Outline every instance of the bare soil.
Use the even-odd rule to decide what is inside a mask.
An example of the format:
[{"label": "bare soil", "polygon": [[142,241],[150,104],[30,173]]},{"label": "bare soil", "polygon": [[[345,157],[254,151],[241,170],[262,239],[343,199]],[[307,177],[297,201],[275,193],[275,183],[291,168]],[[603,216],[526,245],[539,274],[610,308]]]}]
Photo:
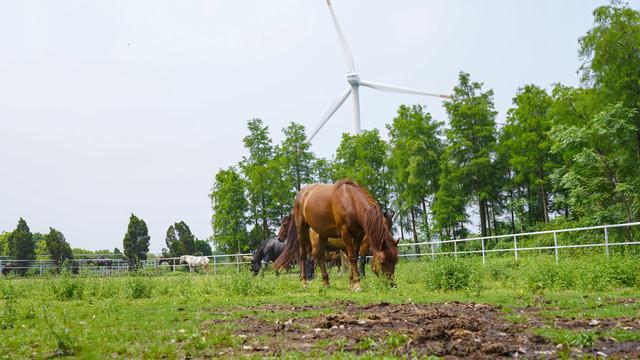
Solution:
[{"label": "bare soil", "polygon": [[[291,315],[308,310],[317,311],[321,315],[314,317],[282,319],[270,322],[263,320],[264,316],[248,316],[238,319],[212,320],[208,324],[233,321],[237,327],[234,334],[243,338],[241,345],[226,349],[218,349],[216,356],[277,356],[284,352],[297,351],[314,356],[342,351],[353,354],[377,353],[391,355],[426,356],[433,355],[448,359],[494,359],[501,358],[536,359],[579,358],[640,359],[640,341],[618,342],[611,338],[601,336],[593,342],[593,346],[573,347],[555,343],[534,333],[531,329],[548,327],[578,331],[595,331],[606,332],[618,329],[640,333],[640,318],[619,318],[597,319],[562,317],[550,318],[539,313],[550,308],[532,307],[513,308],[510,312],[500,311],[501,307],[482,303],[464,303],[458,302],[423,304],[399,304],[379,303],[364,305],[338,300],[325,306],[299,306],[268,304],[251,308],[240,308],[256,314],[274,313]],[[617,301],[637,303],[638,299],[626,299]],[[217,315],[224,314],[216,310],[205,310]],[[234,311],[226,309],[230,316]]]}]

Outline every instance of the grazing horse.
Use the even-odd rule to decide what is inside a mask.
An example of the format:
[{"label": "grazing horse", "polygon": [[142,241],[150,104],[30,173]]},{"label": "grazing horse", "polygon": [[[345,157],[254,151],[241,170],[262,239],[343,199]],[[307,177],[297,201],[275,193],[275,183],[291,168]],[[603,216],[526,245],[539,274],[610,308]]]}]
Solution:
[{"label": "grazing horse", "polygon": [[200,256],[184,255],[180,257],[180,263],[178,264],[187,263],[190,270],[190,275],[192,275],[196,267],[202,266],[204,270],[205,274],[207,274],[208,270],[209,258],[205,256]]},{"label": "grazing horse", "polygon": [[[372,254],[370,247],[370,243],[366,234],[360,247],[360,257],[358,260],[358,272],[359,276],[364,277],[365,275],[365,265],[367,256],[371,256]],[[287,235],[292,231],[294,237],[296,231],[294,222],[290,221],[291,215],[283,217],[281,221],[281,226],[278,237],[283,238],[284,236],[286,242]],[[336,238],[329,238],[326,249],[329,251],[337,251],[345,249],[345,245],[344,240],[340,237]],[[388,229],[391,230],[395,213],[389,213],[385,211],[383,214]],[[319,235],[312,229],[310,229],[309,234],[311,242],[317,244],[319,241]],[[293,229],[288,228],[293,226]],[[347,261],[344,265],[346,266]]]},{"label": "grazing horse", "polygon": [[172,271],[175,271],[175,267],[179,265],[180,265],[180,258],[174,258],[160,257],[158,260],[158,265],[162,264],[163,263],[167,263],[172,269]]},{"label": "grazing horse", "polygon": [[18,272],[19,267],[16,263],[12,262],[6,262],[2,267],[2,274],[6,276],[7,275],[8,275],[11,271]]},{"label": "grazing horse", "polygon": [[[378,277],[381,271],[389,280],[393,281],[393,276],[398,257],[397,241],[391,236],[380,207],[366,190],[356,183],[348,179],[344,179],[333,185],[319,184],[307,185],[296,195],[292,220],[295,224],[296,234],[291,231],[286,240],[293,245],[287,247],[283,253],[274,263],[273,268],[281,268],[295,256],[294,242],[298,243],[301,259],[306,260],[308,252],[312,252],[321,268],[324,285],[330,285],[324,259],[325,251],[329,238],[342,238],[351,264],[350,289],[360,290],[360,283],[356,264],[361,244],[365,235],[368,237],[373,255],[372,269]],[[316,232],[319,240],[316,245],[310,241],[310,228]],[[304,270],[302,267],[301,282],[306,285]]]},{"label": "grazing horse", "polygon": [[111,259],[107,259],[101,256],[96,258],[90,259],[87,260],[87,264],[92,264],[96,266],[111,268],[112,264],[112,260]]},{"label": "grazing horse", "polygon": [[[285,243],[273,238],[266,240],[261,244],[259,248],[254,251],[251,261],[251,269],[256,277],[258,274],[262,266],[262,262],[271,262],[278,258],[282,252],[285,246]],[[276,269],[276,275],[278,275],[278,271]]]}]

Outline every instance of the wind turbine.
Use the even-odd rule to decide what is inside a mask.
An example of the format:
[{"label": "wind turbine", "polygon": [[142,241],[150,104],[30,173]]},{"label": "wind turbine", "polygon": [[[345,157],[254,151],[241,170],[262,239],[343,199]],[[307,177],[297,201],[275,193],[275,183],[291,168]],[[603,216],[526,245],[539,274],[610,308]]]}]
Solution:
[{"label": "wind turbine", "polygon": [[386,92],[400,93],[422,95],[444,98],[452,98],[448,95],[438,94],[375,82],[361,80],[357,74],[355,68],[354,60],[347,42],[342,31],[332,7],[330,0],[326,0],[331,15],[336,29],[346,61],[348,67],[347,80],[350,86],[334,100],[316,128],[306,140],[309,144],[318,132],[345,101],[349,95],[352,95],[353,105],[353,132],[356,134],[360,133],[360,120],[359,87],[363,86]]}]

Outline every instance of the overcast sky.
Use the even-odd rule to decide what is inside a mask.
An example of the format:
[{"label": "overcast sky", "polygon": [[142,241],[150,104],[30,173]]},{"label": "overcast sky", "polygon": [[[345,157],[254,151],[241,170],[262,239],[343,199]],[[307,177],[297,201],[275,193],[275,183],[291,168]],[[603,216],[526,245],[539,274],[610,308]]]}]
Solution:
[{"label": "overcast sky", "polygon": [[[121,248],[131,212],[146,222],[150,230],[152,252],[161,252],[168,226],[184,220],[198,239],[211,237],[211,205],[208,197],[216,172],[238,163],[246,153],[242,139],[248,134],[247,121],[258,117],[267,125],[275,144],[282,142],[282,129],[294,121],[312,130],[335,98],[347,87],[347,68],[325,0],[70,1],[0,1],[0,231],[14,231],[21,216],[33,232],[48,233],[50,226],[62,232],[71,246],[92,250]],[[592,11],[606,1],[574,0],[514,1],[510,0],[456,1],[409,0],[393,1],[333,0],[332,4],[354,56],[356,68],[362,79],[446,94],[457,85],[459,71],[469,72],[472,80],[484,83],[484,90],[494,89],[498,122],[502,123],[518,87],[532,83],[548,89],[555,83],[578,86],[578,38],[593,26]],[[386,139],[385,125],[392,121],[400,104],[421,104],[438,120],[447,121],[441,99],[379,92],[363,87],[360,92],[363,129],[378,128]],[[343,133],[351,130],[351,103],[349,99],[314,139],[311,150],[317,155],[331,159]],[[640,0],[633,0],[629,6],[638,10]]]}]

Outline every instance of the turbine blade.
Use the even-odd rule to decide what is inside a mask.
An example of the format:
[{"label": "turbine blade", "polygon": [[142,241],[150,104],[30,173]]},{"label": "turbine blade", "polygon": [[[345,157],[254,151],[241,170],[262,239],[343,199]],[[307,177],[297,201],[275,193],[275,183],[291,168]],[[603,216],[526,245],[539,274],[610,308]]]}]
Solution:
[{"label": "turbine blade", "polygon": [[391,85],[381,83],[366,81],[361,81],[360,85],[372,88],[377,90],[389,92],[400,93],[414,94],[419,95],[424,95],[436,97],[446,98],[450,99],[452,97],[449,95],[432,93],[413,89],[407,88]]},{"label": "turbine blade", "polygon": [[305,143],[310,143],[311,141],[328,120],[338,109],[344,102],[351,93],[351,87],[349,87],[334,100],[322,118],[319,124],[311,134],[306,140]]},{"label": "turbine blade", "polygon": [[349,68],[349,73],[355,73],[355,67],[353,57],[351,51],[342,31],[332,7],[330,0],[326,0],[337,32],[346,61]]}]

